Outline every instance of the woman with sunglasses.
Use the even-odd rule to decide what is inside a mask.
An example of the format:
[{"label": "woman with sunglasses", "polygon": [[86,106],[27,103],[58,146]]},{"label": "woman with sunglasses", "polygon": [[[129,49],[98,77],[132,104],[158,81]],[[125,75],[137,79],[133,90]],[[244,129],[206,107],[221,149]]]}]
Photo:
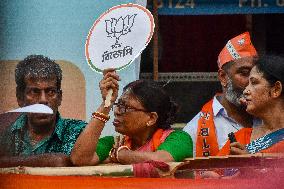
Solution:
[{"label": "woman with sunglasses", "polygon": [[[171,129],[171,125],[177,110],[177,106],[170,98],[163,89],[153,82],[138,80],[130,83],[124,87],[123,92],[117,103],[114,103],[118,95],[118,86],[119,76],[111,69],[104,70],[104,76],[100,84],[100,88],[102,95],[102,104],[93,114],[92,119],[78,138],[71,154],[71,159],[74,165],[96,165],[100,163],[114,163],[129,164],[145,162],[150,160],[167,162],[176,161],[181,161],[187,157],[192,157],[192,141],[189,135],[185,132]],[[100,138],[101,133],[105,125],[109,118],[109,114],[111,107],[105,107],[104,102],[108,89],[113,89],[113,94],[111,99],[114,109],[114,114],[115,118],[113,122],[116,131],[123,136],[118,139],[112,136],[107,136]]]}]

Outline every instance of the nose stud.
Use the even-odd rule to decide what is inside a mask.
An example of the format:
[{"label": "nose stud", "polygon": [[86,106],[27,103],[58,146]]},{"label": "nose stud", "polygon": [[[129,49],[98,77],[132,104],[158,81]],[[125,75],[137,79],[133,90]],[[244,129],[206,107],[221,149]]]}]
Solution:
[{"label": "nose stud", "polygon": [[250,90],[245,90],[244,93],[246,94],[250,93]]}]

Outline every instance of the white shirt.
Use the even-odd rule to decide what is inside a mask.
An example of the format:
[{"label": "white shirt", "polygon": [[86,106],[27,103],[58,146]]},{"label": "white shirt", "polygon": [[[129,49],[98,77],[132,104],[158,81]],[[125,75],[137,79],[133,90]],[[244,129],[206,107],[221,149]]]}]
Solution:
[{"label": "white shirt", "polygon": [[[215,95],[213,101],[212,107],[213,106],[214,121],[215,127],[217,140],[219,148],[220,149],[223,147],[228,139],[228,134],[231,132],[235,132],[243,128],[243,126],[239,124],[233,119],[229,117],[225,109],[217,99]],[[200,112],[182,129],[185,131],[191,136],[193,143],[193,157],[197,156],[196,155],[196,138],[197,140],[196,134],[197,136],[198,121],[200,117]],[[259,125],[259,121],[258,120],[254,120],[253,125]]]}]

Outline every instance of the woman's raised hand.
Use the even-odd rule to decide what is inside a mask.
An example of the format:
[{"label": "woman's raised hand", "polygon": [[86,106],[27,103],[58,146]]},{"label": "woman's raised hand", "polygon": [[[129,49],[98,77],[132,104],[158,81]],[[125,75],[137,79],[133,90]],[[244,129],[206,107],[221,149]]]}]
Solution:
[{"label": "woman's raised hand", "polygon": [[120,81],[120,79],[118,75],[116,73],[115,69],[111,68],[110,68],[103,70],[103,75],[104,75],[102,80],[101,80],[99,84],[103,100],[105,100],[109,90],[112,89],[113,91],[113,92],[111,99],[112,104],[117,99],[119,86],[118,81]]}]

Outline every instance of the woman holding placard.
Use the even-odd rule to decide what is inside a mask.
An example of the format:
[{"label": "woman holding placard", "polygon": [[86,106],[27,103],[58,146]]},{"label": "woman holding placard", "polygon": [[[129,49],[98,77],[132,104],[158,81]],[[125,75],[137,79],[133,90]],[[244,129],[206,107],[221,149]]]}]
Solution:
[{"label": "woman holding placard", "polygon": [[[157,161],[169,162],[174,161],[181,161],[187,157],[192,157],[192,141],[190,137],[186,132],[174,130],[169,127],[172,122],[177,110],[177,105],[171,101],[169,96],[165,92],[165,91],[154,82],[138,80],[130,83],[124,88],[123,93],[118,100],[118,103],[114,103],[118,95],[118,85],[119,77],[112,68],[104,71],[104,77],[100,83],[100,87],[102,95],[102,103],[93,114],[92,119],[78,138],[71,154],[71,159],[74,165],[96,165],[100,163],[107,163],[111,162],[125,164],[130,164],[143,162],[152,160]],[[115,118],[113,124],[117,132],[123,135],[119,138],[111,136],[100,138],[101,133],[105,125],[109,118],[109,114],[111,107],[104,107],[104,101],[109,89],[113,90],[111,101],[113,105]]]}]

